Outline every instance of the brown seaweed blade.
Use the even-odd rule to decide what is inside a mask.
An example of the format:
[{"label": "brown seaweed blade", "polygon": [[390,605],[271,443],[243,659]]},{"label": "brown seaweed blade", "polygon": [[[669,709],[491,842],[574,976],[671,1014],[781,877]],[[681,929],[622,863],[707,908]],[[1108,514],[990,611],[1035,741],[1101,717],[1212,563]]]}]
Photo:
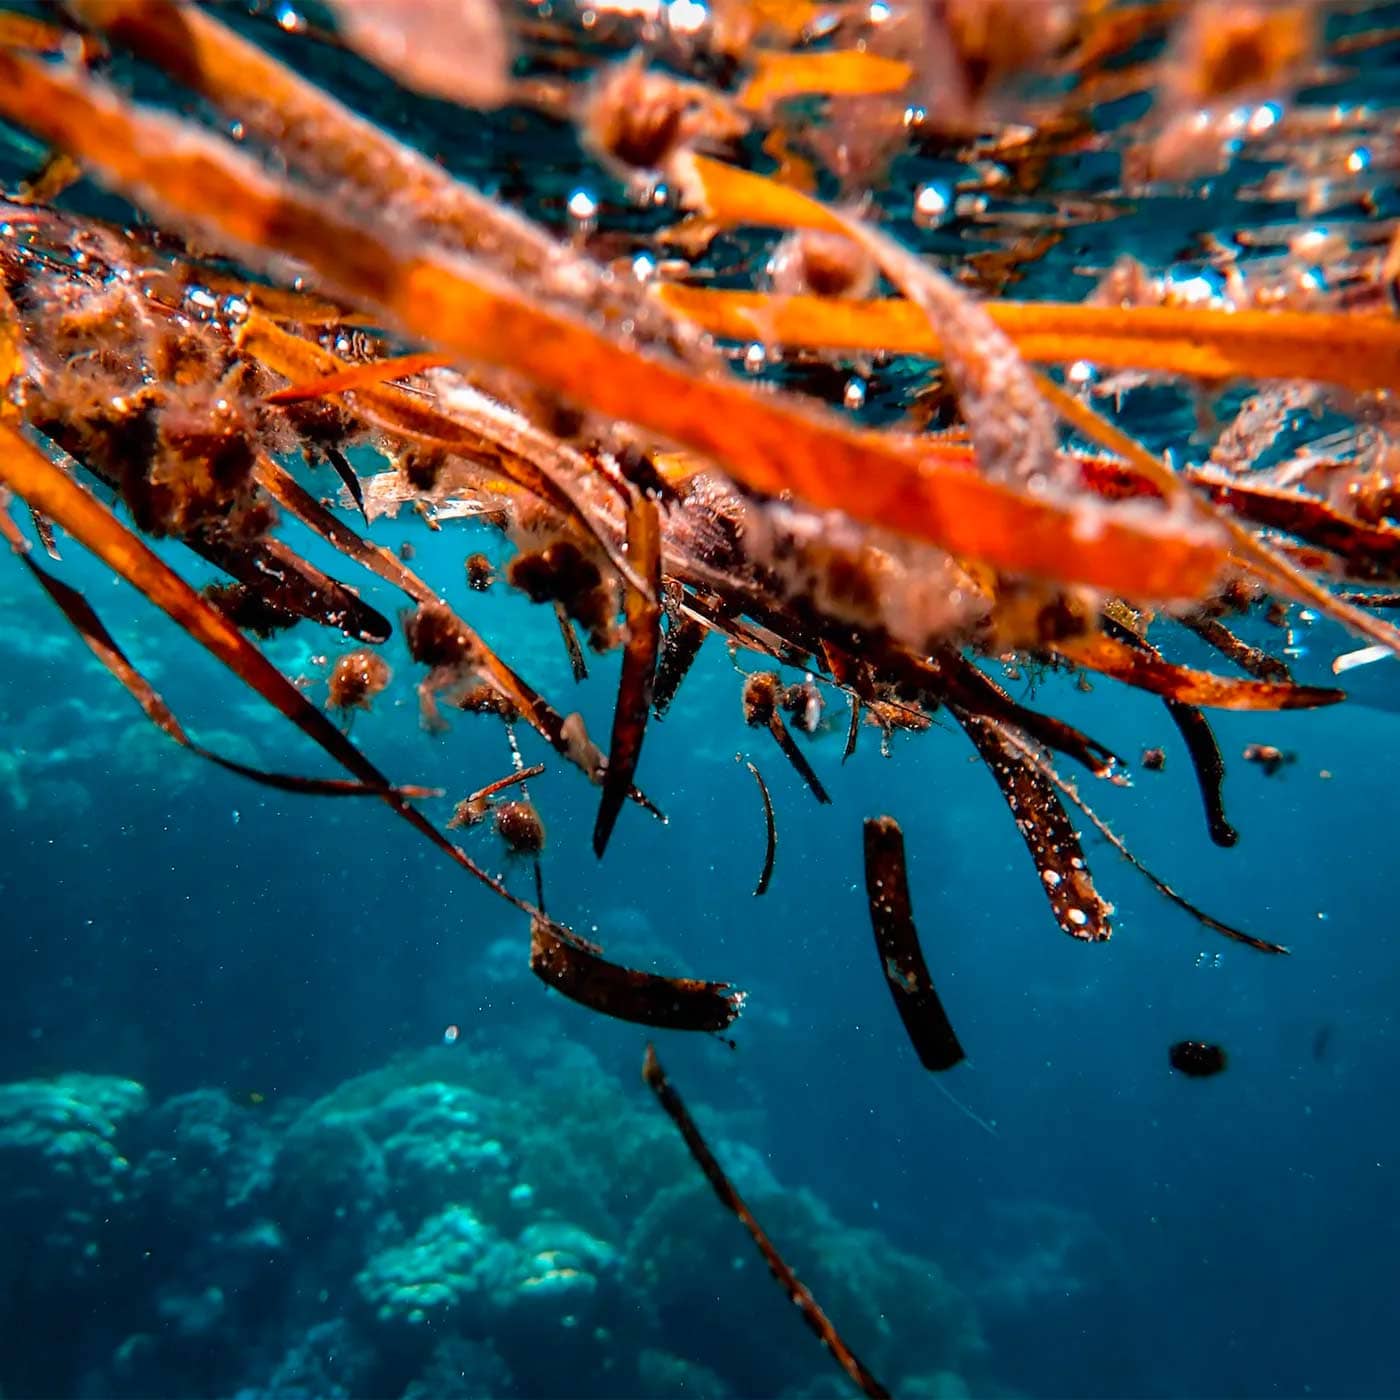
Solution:
[{"label": "brown seaweed blade", "polygon": [[369,522],[365,506],[362,486],[357,474],[343,453],[336,446],[328,446],[323,449],[325,456],[351,495],[364,523],[368,527]]},{"label": "brown seaweed blade", "polygon": [[[441,604],[436,593],[391,552],[362,538],[318,502],[286,470],[261,453],[256,464],[257,480],[278,503],[346,555],[395,586],[420,605]],[[481,637],[454,613],[453,622],[468,639],[490,682],[551,747],[594,779],[565,735],[565,721],[552,706],[487,645]],[[654,805],[634,786],[628,794],[631,799],[660,817]]]},{"label": "brown seaweed blade", "polygon": [[923,1066],[930,1071],[948,1070],[967,1057],[933,985],[921,948],[913,918],[907,878],[903,833],[895,819],[885,816],[864,821],[865,878],[872,926],[885,977],[906,1030]]},{"label": "brown seaweed blade", "polygon": [[527,767],[522,767],[496,780],[473,792],[467,799],[468,803],[484,800],[516,784],[522,784],[546,772],[546,764],[538,763]]},{"label": "brown seaweed blade", "polygon": [[186,544],[196,553],[235,578],[255,596],[285,612],[331,627],[358,641],[379,644],[389,639],[393,630],[390,621],[343,584],[307,562],[282,542],[267,537],[246,541],[203,535],[186,539]]},{"label": "brown seaweed blade", "polygon": [[0,532],[93,653],[134,698],[152,723],[181,747],[222,768],[278,790],[313,796],[384,796],[391,791],[403,799],[438,796],[439,790],[419,787],[394,787],[345,779],[318,779],[267,771],[226,758],[191,739],[159,693],[133,665],[82,594],[37,564],[30,556],[28,546],[6,511],[0,506]]},{"label": "brown seaweed blade", "polygon": [[1220,847],[1229,848],[1237,844],[1240,835],[1226,817],[1223,799],[1224,762],[1219,746],[1209,722],[1200,709],[1168,699],[1165,703],[1169,715],[1185,742],[1195,772],[1203,803],[1211,840]]},{"label": "brown seaweed blade", "polygon": [[729,984],[662,976],[608,962],[598,951],[548,919],[537,915],[532,919],[530,967],[538,978],[570,999],[600,1013],[620,1020],[674,1030],[714,1032],[725,1030],[738,1017],[744,994],[730,990]]},{"label": "brown seaweed blade", "polygon": [[653,692],[654,716],[660,721],[671,704],[697,656],[707,634],[707,629],[702,623],[681,613],[678,606],[671,612],[668,624],[663,636]]},{"label": "brown seaweed blade", "polygon": [[72,70],[0,51],[0,112],[77,156],[94,175],[181,226],[267,266],[272,256],[298,258],[325,281],[328,292],[385,312],[404,333],[435,342],[455,355],[516,370],[546,389],[715,458],[748,486],[771,494],[790,489],[816,508],[837,508],[997,567],[1154,599],[1198,597],[1209,590],[1224,561],[1214,530],[1201,525],[1163,532],[1089,502],[1059,503],[946,465],[933,448],[904,437],[854,429],[827,410],[761,392],[731,376],[702,374],[622,342],[413,235],[342,204],[322,201],[270,175],[230,144],[166,115],[136,109],[109,88]]},{"label": "brown seaweed blade", "polygon": [[1180,618],[1182,624],[1204,641],[1256,679],[1281,683],[1292,683],[1292,675],[1284,663],[1261,649],[1245,642],[1216,618],[1197,613]]},{"label": "brown seaweed blade", "polygon": [[1238,477],[1207,469],[1189,470],[1187,480],[1203,489],[1215,503],[1228,506],[1233,513],[1256,524],[1284,531],[1310,544],[1329,551],[1366,570],[1368,574],[1380,578],[1400,577],[1400,529],[1382,524],[1370,524],[1334,508],[1323,500],[1265,483],[1243,481]]},{"label": "brown seaweed blade", "polygon": [[[1226,818],[1222,791],[1225,772],[1222,754],[1209,722],[1199,708],[1165,697],[1163,702],[1172,721],[1186,745],[1201,795],[1211,840],[1225,849],[1237,845],[1239,833]],[[1160,654],[1153,645],[1114,617],[1105,615],[1102,620],[1105,630],[1123,644],[1160,658]]]},{"label": "brown seaweed blade", "polygon": [[304,402],[365,387],[389,382],[450,364],[450,357],[432,353],[413,353],[407,355],[361,363],[300,383],[290,385],[265,395],[268,404],[284,405]]},{"label": "brown seaweed blade", "polygon": [[47,515],[182,627],[187,633],[364,784],[382,790],[381,795],[400,816],[458,864],[508,902],[530,914],[536,911],[475,863],[402,798],[378,769],[262,655],[224,615],[202,598],[90,493],[70,478],[9,425],[0,422],[0,482],[7,485],[30,506]]},{"label": "brown seaweed blade", "polygon": [[625,599],[627,640],[622,658],[618,697],[614,714],[608,761],[602,780],[602,794],[593,835],[593,845],[596,856],[602,858],[622,804],[632,786],[650,710],[660,637],[662,558],[662,522],[657,500],[644,493],[635,495],[627,519],[628,557],[648,588],[646,592],[628,586]]},{"label": "brown seaweed blade", "polygon": [[1046,649],[1080,666],[1182,704],[1240,711],[1271,711],[1315,708],[1335,704],[1345,699],[1345,692],[1334,689],[1218,676],[1169,663],[1154,650],[1144,650],[1103,634],[1062,639]]},{"label": "brown seaweed blade", "polygon": [[642,1076],[683,1137],[688,1148],[723,1205],[739,1219],[749,1233],[772,1273],[791,1301],[801,1310],[805,1322],[863,1393],[874,1400],[888,1400],[890,1393],[868,1370],[841,1337],[811,1293],[782,1258],[720,1166],[678,1094],[668,1080],[651,1045],[647,1047]]},{"label": "brown seaweed blade", "polygon": [[555,600],[553,607],[561,637],[564,643],[574,681],[580,683],[588,678],[587,667],[578,638],[562,602]]},{"label": "brown seaweed blade", "polygon": [[775,709],[768,719],[768,727],[780,749],[820,804],[827,805],[831,803],[831,798],[806,756],[797,745],[781,716]]},{"label": "brown seaweed blade", "polygon": [[1260,951],[1275,954],[1288,954],[1288,947],[1256,937],[1211,916],[1192,903],[1145,866],[1079,794],[1075,786],[1061,777],[1022,739],[1012,731],[1005,731],[1002,736],[1006,744],[1018,752],[1025,765],[1039,774],[1043,781],[1057,789],[1079,809],[1119,854],[1166,898],[1189,914],[1203,926]]},{"label": "brown seaweed blade", "polygon": [[766,847],[763,867],[754,892],[755,897],[763,895],[769,887],[774,865],[776,846],[776,831],[774,813],[770,795],[767,786],[758,769],[752,762],[747,762],[746,766],[756,780],[761,796],[764,809],[766,834]]},{"label": "brown seaweed blade", "polygon": [[1100,898],[1084,858],[1080,841],[1048,776],[1049,765],[1038,766],[1027,759],[1028,745],[1013,742],[1016,731],[984,716],[971,714],[955,706],[952,710],[998,784],[1035,865],[1055,917],[1062,930],[1074,938],[1095,941],[1110,937],[1112,906]]}]

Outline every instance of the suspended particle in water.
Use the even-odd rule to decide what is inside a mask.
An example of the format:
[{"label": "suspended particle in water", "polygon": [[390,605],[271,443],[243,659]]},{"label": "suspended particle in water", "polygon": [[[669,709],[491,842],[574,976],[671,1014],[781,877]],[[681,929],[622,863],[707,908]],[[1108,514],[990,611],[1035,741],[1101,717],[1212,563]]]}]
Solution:
[{"label": "suspended particle in water", "polygon": [[1186,1040],[1174,1044],[1169,1050],[1169,1059],[1172,1067],[1189,1077],[1210,1077],[1223,1071],[1227,1064],[1227,1055],[1221,1047],[1204,1042]]},{"label": "suspended particle in water", "polygon": [[947,217],[950,207],[950,200],[947,192],[942,186],[932,183],[920,185],[916,192],[913,207],[913,220],[917,227],[924,228],[934,228],[940,225]]},{"label": "suspended particle in water", "polygon": [[455,1024],[450,1024],[445,1029],[443,1033],[443,1043],[446,1045],[454,1044],[458,1039],[460,1034],[460,1028]]}]

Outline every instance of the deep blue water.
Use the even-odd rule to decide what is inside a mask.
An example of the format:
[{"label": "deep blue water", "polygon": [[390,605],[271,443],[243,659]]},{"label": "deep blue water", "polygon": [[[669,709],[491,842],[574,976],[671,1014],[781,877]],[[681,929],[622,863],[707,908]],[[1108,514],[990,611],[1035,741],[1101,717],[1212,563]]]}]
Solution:
[{"label": "deep blue water", "polygon": [[[643,777],[670,825],[629,809],[601,866],[589,853],[593,790],[556,770],[535,784],[550,836],[544,874],[551,907],[621,957],[733,981],[751,991],[736,1049],[663,1034],[659,1051],[689,1099],[720,1112],[749,1109],[742,1136],[786,1187],[810,1187],[842,1218],[936,1261],[977,1304],[990,1349],[978,1372],[1029,1394],[1389,1394],[1396,1380],[1387,1327],[1395,1225],[1396,926],[1389,905],[1392,717],[1376,711],[1217,719],[1240,846],[1224,853],[1207,842],[1187,761],[1161,708],[1106,682],[1084,697],[1059,682],[1040,694],[1120,750],[1162,744],[1167,769],[1094,798],[1143,859],[1213,912],[1289,944],[1292,957],[1272,959],[1203,931],[1165,903],[1096,838],[1087,849],[1119,914],[1111,944],[1082,946],[1056,931],[992,782],[955,732],[899,737],[887,762],[867,735],[843,769],[836,736],[813,747],[835,802],[823,810],[742,723],[729,658],[712,643],[670,717],[649,736]],[[641,1113],[654,1112],[638,1075],[643,1035],[563,1003],[528,976],[523,924],[402,833],[376,803],[285,798],[200,766],[165,743],[52,620],[17,570],[6,577],[5,751],[19,766],[4,807],[6,1080],[77,1070],[135,1077],[158,1099],[206,1085],[277,1101],[312,1097],[460,1024],[467,1042],[589,1046]],[[908,1048],[872,951],[861,883],[859,820],[892,812],[907,831],[913,900],[930,961],[971,1062],[944,1078],[954,1093],[997,1129],[989,1136],[938,1094]],[[266,720],[181,637],[76,559],[66,562],[196,732],[245,734],[265,766],[315,772],[315,756]],[[354,737],[389,770],[466,790],[507,766],[495,724],[464,717],[437,739],[416,730],[406,659],[389,649],[401,672],[389,705],[357,720]],[[512,600],[490,597],[476,607],[483,631],[550,695],[572,687],[557,636]],[[780,840],[772,891],[753,900],[762,821],[741,752],[759,761],[773,790]],[[1206,1082],[1171,1074],[1165,1049],[1186,1036],[1227,1046],[1230,1071]],[[454,572],[468,541],[452,530],[418,542],[421,570]],[[1297,750],[1298,762],[1271,779],[1235,756],[1255,739]],[[768,1329],[800,1329],[775,1288],[768,1317],[746,1317],[742,1344],[761,1348]],[[579,700],[599,729],[612,699],[611,666],[599,661]],[[718,1206],[694,1227],[747,1243]]]},{"label": "deep blue water", "polygon": [[[532,789],[549,831],[543,876],[550,910],[624,962],[734,982],[750,993],[736,1042],[660,1034],[661,1058],[799,1269],[846,1279],[879,1307],[828,1305],[850,1341],[907,1394],[1381,1396],[1400,1392],[1393,1331],[1400,1139],[1391,1088],[1400,1076],[1400,930],[1392,904],[1397,719],[1380,708],[1212,718],[1229,768],[1225,801],[1242,841],[1228,852],[1209,843],[1188,758],[1160,703],[1103,680],[1087,695],[1052,677],[1034,697],[1128,757],[1159,744],[1167,766],[1124,790],[1083,778],[1079,788],[1144,861],[1201,906],[1293,950],[1273,959],[1198,928],[1091,834],[1085,850],[1118,914],[1112,942],[1088,947],[1058,933],[995,784],[951,725],[896,739],[887,761],[871,728],[842,766],[843,718],[809,749],[834,802],[819,808],[764,735],[744,727],[731,658],[712,638],[668,718],[650,729],[639,780],[670,817],[665,827],[629,806],[602,864],[589,850],[597,793],[523,732],[524,758],[550,763]],[[13,1246],[0,1272],[0,1387],[5,1393],[536,1394],[846,1393],[733,1220],[701,1189],[653,1236],[634,1231],[659,1194],[697,1180],[639,1077],[645,1035],[560,1000],[529,975],[527,927],[373,802],[285,797],[200,764],[154,733],[17,566],[0,559],[0,968],[8,1006],[0,1036],[0,1084],[82,1072],[139,1081],[149,1104],[113,1130],[141,1185],[117,1199],[56,1173],[67,1146],[36,1153],[0,1100],[0,1221]],[[505,1153],[575,1171],[608,1208],[613,1250],[582,1327],[572,1311],[442,1312],[397,1332],[378,1319],[356,1271],[427,1213],[401,1182],[377,1197],[353,1137],[331,1141],[299,1196],[284,1184],[297,1124],[351,1079],[379,1071],[404,1082],[494,1085]],[[321,760],[171,626],[67,544],[62,566],[192,730],[217,749],[286,771],[322,772]],[[861,819],[882,812],[904,825],[914,906],[929,963],[970,1061],[934,1083],[912,1055],[871,945],[861,866]],[[466,594],[460,562],[491,537],[465,523],[431,534],[407,518],[376,525],[377,541],[414,544],[416,563],[535,686],[606,736],[619,661],[589,656],[592,677],[576,691],[551,617],[511,596]],[[433,816],[510,765],[500,725],[465,715],[436,737],[418,726],[413,669],[398,638],[385,649],[396,680],[352,737],[394,777],[442,785]],[[1223,197],[1135,227],[1134,251],[1162,263],[1198,228],[1240,213]],[[777,808],[778,854],[771,892],[754,900],[764,830],[743,757],[761,766]],[[1220,1043],[1229,1072],[1198,1083],[1170,1072],[1167,1047],[1183,1037]],[[287,673],[313,675],[339,639],[297,631],[269,648]],[[437,1178],[504,1237],[506,1214],[491,1214],[446,1138]],[[1239,757],[1250,741],[1297,753],[1274,778]],[[1316,666],[1349,643],[1320,623],[1300,637]],[[495,1360],[441,1348],[459,1335],[492,1340]],[[400,601],[367,576],[354,581],[390,617]],[[239,1198],[243,1154],[272,1177]],[[201,1090],[187,1121],[158,1104]],[[501,860],[483,832],[466,840],[493,870]],[[554,1205],[539,1216],[608,1233]],[[1113,252],[1115,233],[1097,229],[1089,253]],[[1206,660],[1182,631],[1174,655]],[[327,1224],[316,1203],[352,1202]]]}]

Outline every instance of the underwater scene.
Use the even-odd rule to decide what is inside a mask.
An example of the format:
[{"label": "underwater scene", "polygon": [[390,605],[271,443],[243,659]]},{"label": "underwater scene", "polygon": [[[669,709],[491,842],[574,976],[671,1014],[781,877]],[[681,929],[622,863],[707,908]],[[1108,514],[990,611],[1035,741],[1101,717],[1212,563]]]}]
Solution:
[{"label": "underwater scene", "polygon": [[1400,729],[1400,4],[1263,0],[0,0],[0,967],[0,1397],[1250,1397],[1399,1395],[1394,1276],[1400,1245],[1400,926],[1391,903]]}]

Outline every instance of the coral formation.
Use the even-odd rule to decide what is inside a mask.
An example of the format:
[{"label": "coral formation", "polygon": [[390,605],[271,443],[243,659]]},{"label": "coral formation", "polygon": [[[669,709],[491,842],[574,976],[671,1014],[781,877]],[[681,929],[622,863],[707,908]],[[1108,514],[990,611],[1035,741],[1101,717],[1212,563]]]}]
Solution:
[{"label": "coral formation", "polygon": [[[0,1158],[7,1170],[5,1278],[25,1325],[55,1327],[79,1295],[91,1309],[81,1348],[57,1348],[46,1376],[0,1368],[0,1389],[128,1396],[200,1393],[264,1396],[640,1395],[835,1394],[799,1323],[764,1279],[762,1263],[689,1170],[664,1121],[578,1049],[516,1061],[459,1046],[400,1059],[309,1103],[242,1103],[208,1088],[151,1106],[139,1083],[79,1074],[0,1087]],[[980,1333],[971,1305],[932,1262],[900,1253],[878,1234],[847,1228],[811,1193],[782,1191],[759,1153],[719,1140],[740,1184],[870,1353],[918,1394],[958,1396],[962,1376],[979,1365]]]}]

